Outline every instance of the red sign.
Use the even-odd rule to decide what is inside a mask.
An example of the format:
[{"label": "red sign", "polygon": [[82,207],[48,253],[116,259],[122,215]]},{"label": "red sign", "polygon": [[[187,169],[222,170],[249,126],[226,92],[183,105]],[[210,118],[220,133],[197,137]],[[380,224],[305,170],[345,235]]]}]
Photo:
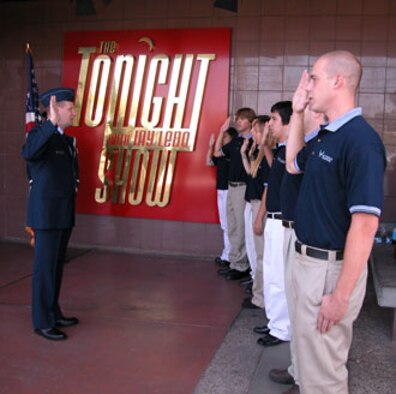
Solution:
[{"label": "red sign", "polygon": [[64,57],[64,86],[76,88],[76,113],[75,126],[67,130],[77,138],[80,167],[80,186],[77,202],[77,212],[82,213],[199,222],[217,222],[215,169],[206,166],[205,161],[210,134],[218,131],[228,112],[230,29],[174,29],[170,30],[111,31],[89,32],[70,32],[65,34]]}]

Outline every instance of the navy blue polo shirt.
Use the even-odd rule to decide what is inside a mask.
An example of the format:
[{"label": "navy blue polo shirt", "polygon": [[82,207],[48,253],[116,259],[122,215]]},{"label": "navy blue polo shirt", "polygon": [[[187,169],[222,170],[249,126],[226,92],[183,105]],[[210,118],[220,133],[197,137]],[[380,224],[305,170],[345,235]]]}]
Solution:
[{"label": "navy blue polo shirt", "polygon": [[261,200],[266,184],[267,186],[270,169],[267,161],[264,156],[258,167],[256,177],[253,178],[251,175],[248,175],[247,186],[245,194],[245,199],[248,203],[253,200]]},{"label": "navy blue polo shirt", "polygon": [[[247,174],[243,165],[242,158],[240,151],[242,145],[246,137],[239,136],[238,136],[233,138],[230,142],[222,147],[222,151],[225,156],[230,159],[229,164],[228,181],[233,182],[247,182]],[[246,138],[250,138],[249,134]]]},{"label": "navy blue polo shirt", "polygon": [[230,160],[224,156],[218,157],[212,156],[212,160],[214,164],[217,168],[216,177],[216,189],[219,190],[227,190],[228,188],[228,178],[229,164]]},{"label": "navy blue polo shirt", "polygon": [[361,115],[361,108],[356,108],[323,128],[313,142],[310,151],[304,148],[297,157],[297,165],[304,173],[295,211],[295,228],[297,237],[302,243],[316,247],[331,250],[339,250],[345,248],[345,243],[351,220],[351,214],[359,212],[380,216],[383,203],[383,184],[386,161],[385,151],[382,141],[376,132]]},{"label": "navy blue polo shirt", "polygon": [[280,190],[282,181],[285,171],[285,161],[286,145],[284,142],[283,144],[279,144],[275,150],[271,168],[270,167],[270,171],[268,181],[268,188],[266,202],[266,208],[267,212],[281,212],[280,197]]},{"label": "navy blue polo shirt", "polygon": [[[283,219],[290,221],[294,221],[295,208],[303,176],[303,174],[291,174],[286,171],[283,176],[280,192],[280,198],[281,210]],[[317,129],[310,133],[305,136],[305,142],[309,150],[309,146],[314,138],[317,136],[319,130]]]}]

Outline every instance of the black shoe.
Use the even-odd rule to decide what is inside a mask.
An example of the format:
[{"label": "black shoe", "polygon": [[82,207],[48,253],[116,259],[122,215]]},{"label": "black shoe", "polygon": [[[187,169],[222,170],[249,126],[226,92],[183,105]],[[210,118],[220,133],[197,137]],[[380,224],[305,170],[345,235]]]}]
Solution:
[{"label": "black shoe", "polygon": [[214,260],[215,263],[217,264],[221,264],[222,260],[220,257],[216,257]]},{"label": "black shoe", "polygon": [[249,286],[253,284],[253,280],[250,276],[247,278],[243,279],[239,281],[239,285],[243,287],[245,287]]},{"label": "black shoe", "polygon": [[256,305],[252,303],[251,298],[245,298],[241,304],[243,308],[252,309],[262,309]]},{"label": "black shoe", "polygon": [[271,346],[277,345],[286,342],[276,337],[275,337],[268,333],[268,334],[258,339],[257,342],[259,344],[266,347]]},{"label": "black shoe", "polygon": [[266,335],[269,334],[270,330],[267,325],[263,326],[258,326],[254,327],[253,331],[258,334],[262,335]]},{"label": "black shoe", "polygon": [[221,268],[217,270],[217,273],[222,276],[226,276],[230,271],[230,268],[226,267],[225,268]]},{"label": "black shoe", "polygon": [[220,257],[216,257],[214,260],[215,263],[219,265],[219,266],[224,268],[225,267],[229,267],[230,263],[229,261],[225,260],[224,260]]},{"label": "black shoe", "polygon": [[56,320],[56,326],[61,327],[68,327],[76,325],[80,322],[79,321],[76,317],[61,317],[60,319]]},{"label": "black shoe", "polygon": [[283,394],[300,394],[299,386],[295,384],[292,385],[294,386],[292,386],[287,390],[282,393]]},{"label": "black shoe", "polygon": [[230,262],[226,260],[221,260],[220,264],[219,262],[220,267],[229,268],[230,264]]},{"label": "black shoe", "polygon": [[271,369],[269,372],[269,378],[273,381],[277,383],[290,385],[291,384],[295,384],[295,380],[291,374],[290,375],[287,369]]},{"label": "black shoe", "polygon": [[252,286],[247,286],[246,288],[245,286],[244,292],[247,296],[248,295],[252,296],[253,292],[252,290]]},{"label": "black shoe", "polygon": [[56,328],[47,328],[45,329],[35,329],[34,332],[38,335],[50,340],[64,340],[67,338],[66,334]]},{"label": "black shoe", "polygon": [[249,274],[249,270],[243,271],[239,271],[234,269],[230,269],[226,276],[227,281],[228,280],[239,280],[247,277],[251,274]]}]

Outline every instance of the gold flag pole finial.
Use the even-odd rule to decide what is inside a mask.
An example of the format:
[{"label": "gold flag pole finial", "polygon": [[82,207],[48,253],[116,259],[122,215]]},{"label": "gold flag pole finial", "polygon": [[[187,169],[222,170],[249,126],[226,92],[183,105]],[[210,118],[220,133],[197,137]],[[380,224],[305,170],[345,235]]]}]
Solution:
[{"label": "gold flag pole finial", "polygon": [[27,53],[31,51],[30,44],[28,41],[26,44],[25,52]]}]

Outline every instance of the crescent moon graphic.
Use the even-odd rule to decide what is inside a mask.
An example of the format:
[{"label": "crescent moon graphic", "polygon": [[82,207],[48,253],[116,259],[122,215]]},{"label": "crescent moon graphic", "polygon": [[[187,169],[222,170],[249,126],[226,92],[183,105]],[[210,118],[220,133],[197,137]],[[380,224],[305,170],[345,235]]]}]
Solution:
[{"label": "crescent moon graphic", "polygon": [[152,50],[153,52],[154,47],[154,43],[152,39],[148,37],[143,37],[139,39],[139,42],[144,42],[148,44],[149,48],[150,53]]}]

